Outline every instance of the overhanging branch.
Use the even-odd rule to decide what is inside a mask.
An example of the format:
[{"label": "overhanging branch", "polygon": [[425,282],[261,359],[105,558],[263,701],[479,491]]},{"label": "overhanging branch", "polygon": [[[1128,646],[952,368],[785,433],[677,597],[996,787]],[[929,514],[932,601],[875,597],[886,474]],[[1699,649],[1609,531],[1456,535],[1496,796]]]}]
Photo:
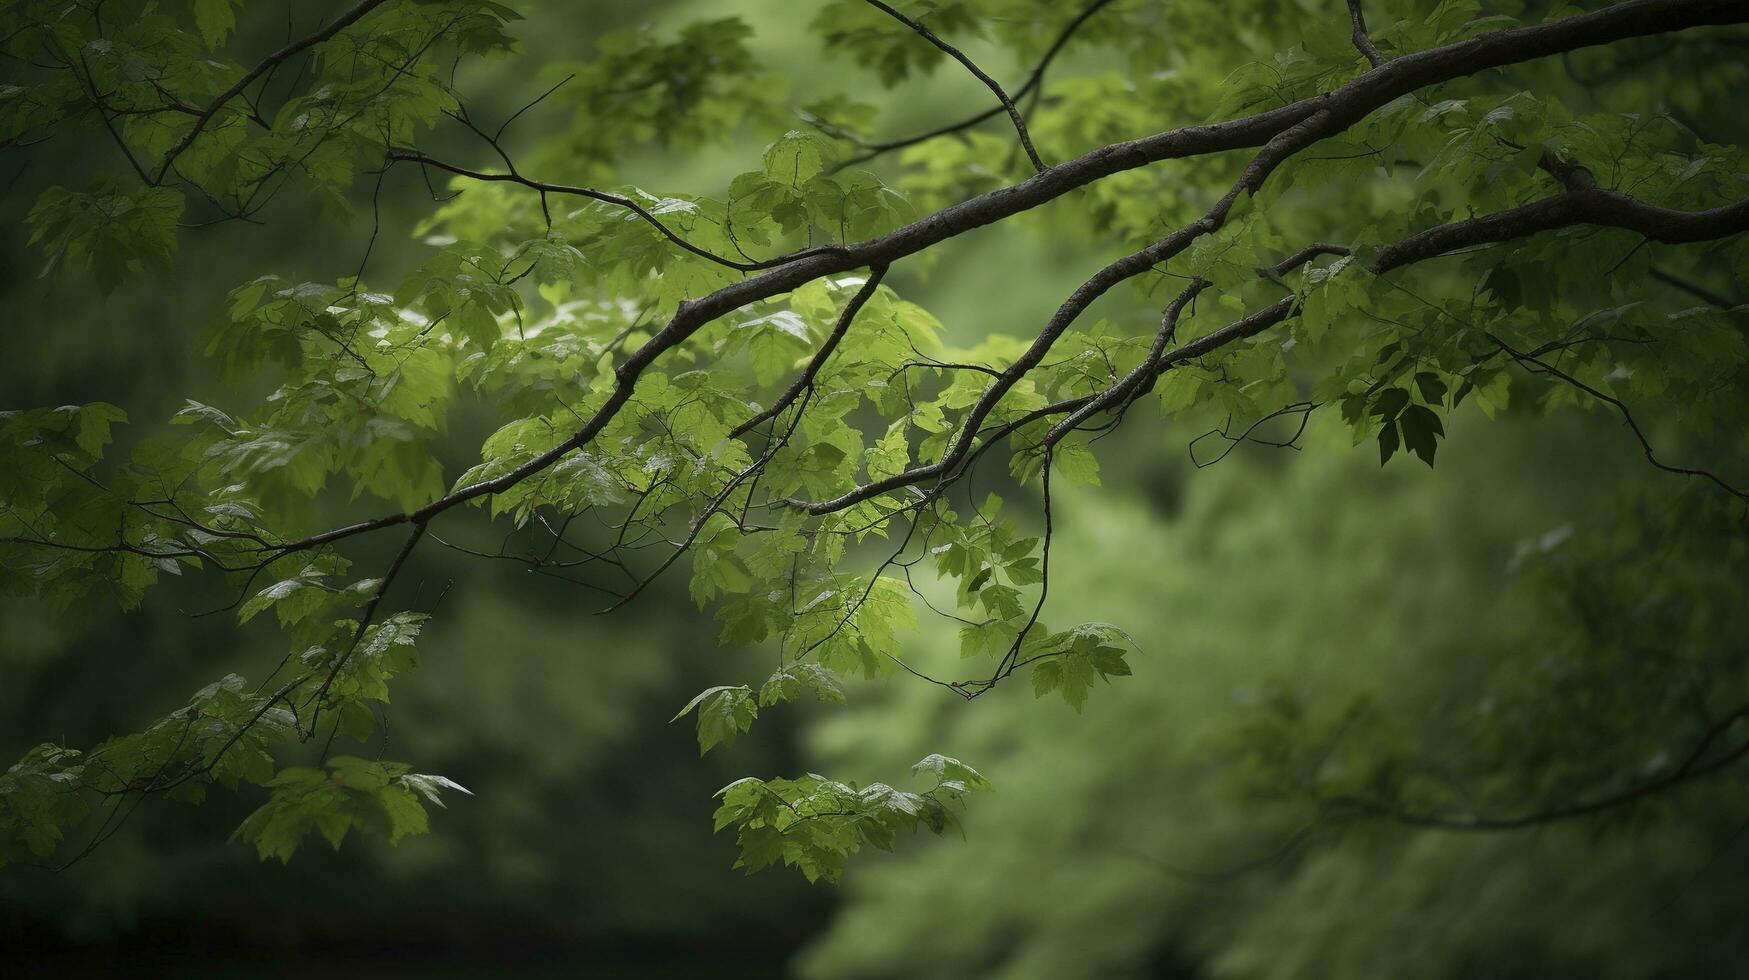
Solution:
[{"label": "overhanging branch", "polygon": [[[1523,61],[1643,35],[1662,34],[1700,26],[1749,21],[1749,7],[1730,0],[1630,0],[1604,9],[1531,26],[1500,31],[1391,60],[1325,94],[1228,122],[1182,128],[1106,146],[1045,170],[1024,182],[990,192],[937,212],[885,235],[845,247],[795,257],[778,266],[682,304],[668,323],[614,369],[615,385],[605,402],[570,438],[499,477],[460,488],[408,514],[393,514],[300,539],[285,547],[306,548],[408,521],[423,521],[472,499],[501,492],[548,468],[595,437],[628,401],[643,369],[715,319],[744,306],[782,294],[822,276],[890,263],[976,228],[1003,220],[1108,176],[1160,161],[1260,146],[1292,133],[1276,150],[1284,155],[1347,127],[1396,98],[1434,84]],[[1182,249],[1203,230],[1195,224],[1107,268],[1058,311],[1076,315],[1091,298]],[[1290,315],[1292,303],[1286,300],[1193,343],[1204,350],[1264,330]],[[1234,190],[1251,189],[1280,159],[1262,152]],[[892,488],[883,486],[809,506],[817,513],[873,496]],[[1006,388],[1000,378],[980,402],[979,424]],[[964,459],[972,427],[956,443],[957,459]],[[1038,358],[1049,348],[1051,338],[1040,335]]]}]

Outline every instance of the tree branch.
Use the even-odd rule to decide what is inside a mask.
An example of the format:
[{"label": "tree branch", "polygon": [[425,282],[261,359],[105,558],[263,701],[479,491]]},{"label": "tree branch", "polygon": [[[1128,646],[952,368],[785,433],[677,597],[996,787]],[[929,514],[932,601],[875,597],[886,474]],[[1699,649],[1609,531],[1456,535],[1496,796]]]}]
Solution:
[{"label": "tree branch", "polygon": [[1381,274],[1407,264],[1469,246],[1502,242],[1577,224],[1620,228],[1637,232],[1650,240],[1671,244],[1713,240],[1749,231],[1749,198],[1703,211],[1682,211],[1649,204],[1619,193],[1593,187],[1561,194],[1487,216],[1436,226],[1388,247],[1376,257],[1373,267]]},{"label": "tree branch", "polygon": [[1654,265],[1648,272],[1651,277],[1676,289],[1690,294],[1708,304],[1727,311],[1738,309],[1743,305],[1705,287]]},{"label": "tree branch", "polygon": [[587,187],[546,182],[525,177],[511,167],[509,173],[490,173],[468,169],[433,158],[419,151],[405,148],[391,148],[388,153],[388,160],[412,162],[478,181],[515,183],[543,193],[583,197],[626,209],[653,227],[666,238],[686,251],[717,264],[739,271],[748,272],[769,269],[810,256],[834,251],[836,246],[821,246],[763,261],[744,262],[727,258],[688,241],[633,199]]},{"label": "tree branch", "polygon": [[[837,164],[837,169],[871,160],[888,152],[968,129],[1005,112],[1005,106],[998,105],[955,122],[913,136],[882,142],[861,144],[867,152]],[[1011,93],[1012,100],[1020,100],[1041,84],[1048,68],[1069,41],[1091,17],[1114,0],[1093,0],[1061,30],[1022,85]]]},{"label": "tree branch", "polygon": [[798,377],[772,405],[741,423],[729,432],[729,438],[739,438],[759,425],[775,417],[791,404],[805,390],[811,387],[819,371],[834,352],[862,308],[876,292],[888,268],[884,265],[873,267],[862,286],[851,298],[841,313],[832,331]]},{"label": "tree branch", "polygon": [[[1376,275],[1478,244],[1506,241],[1577,224],[1630,228],[1662,242],[1710,241],[1749,230],[1749,199],[1718,208],[1692,212],[1659,207],[1595,187],[1584,187],[1503,212],[1433,227],[1382,249],[1369,268]],[[790,501],[793,505],[817,514],[836,511],[901,487],[949,475],[967,455],[984,419],[1002,395],[1043,357],[1044,350],[1107,285],[1151,267],[1150,257],[1169,258],[1199,235],[1218,226],[1226,211],[1220,203],[1203,218],[1150,247],[1112,264],[1075,292],[1029,349],[988,390],[968,414],[949,450],[936,462],[863,484],[827,501]],[[1134,400],[1150,391],[1156,378],[1173,364],[1199,357],[1285,321],[1298,312],[1298,297],[1291,296],[1167,353],[1154,352],[1135,371],[1099,395],[1063,401],[1047,408],[1048,414],[1073,413],[1047,433],[1040,445],[1052,445],[1098,410]],[[1705,477],[1741,499],[1748,496],[1709,471],[1668,466],[1659,461],[1620,401],[1567,377],[1575,385],[1621,410],[1655,466],[1666,471]],[[1310,124],[1302,134],[1265,149],[1223,201],[1229,205],[1237,190],[1249,181],[1260,182],[1272,158],[1284,158],[1295,141],[1312,139],[1319,126]],[[1322,254],[1348,254],[1343,246],[1316,242],[1261,273],[1276,277]]]},{"label": "tree branch", "polygon": [[357,21],[372,10],[382,5],[387,0],[361,0],[323,28],[312,34],[290,42],[268,56],[216,97],[197,115],[191,127],[165,154],[151,183],[162,184],[176,158],[190,146],[220,109],[244,92],[249,85],[282,62],[309,48],[322,43]]},{"label": "tree branch", "polygon": [[864,0],[870,5],[902,23],[961,64],[994,94],[1011,119],[1021,144],[1036,170],[1043,173],[1047,168],[1035,149],[1023,118],[1014,102],[999,83],[956,47],[942,39],[922,24],[906,15],[882,0]]},{"label": "tree branch", "polygon": [[1742,707],[1728,714],[1710,726],[1680,765],[1664,775],[1622,791],[1595,799],[1506,818],[1491,818],[1479,816],[1454,816],[1410,811],[1393,804],[1360,798],[1338,797],[1324,801],[1333,806],[1363,814],[1381,816],[1415,827],[1462,832],[1490,832],[1516,830],[1536,825],[1582,817],[1624,807],[1681,785],[1728,769],[1749,755],[1749,740],[1708,761],[1702,761],[1713,744],[1740,721],[1749,717],[1749,707]]},{"label": "tree branch", "polygon": [[1722,772],[1749,756],[1749,741],[1704,765],[1701,761],[1712,744],[1738,722],[1749,716],[1749,706],[1735,710],[1710,726],[1682,764],[1665,775],[1620,792],[1589,801],[1502,818],[1451,815],[1411,811],[1391,802],[1350,796],[1328,797],[1318,800],[1314,818],[1266,854],[1220,870],[1180,869],[1139,851],[1136,855],[1171,875],[1221,884],[1282,861],[1304,845],[1320,830],[1368,819],[1385,819],[1418,829],[1475,833],[1507,832],[1584,817],[1627,807],[1700,778]]},{"label": "tree branch", "polygon": [[1380,67],[1386,61],[1369,37],[1360,0],[1346,0],[1352,26],[1351,39],[1354,45],[1374,68]]},{"label": "tree branch", "polygon": [[[749,304],[787,292],[816,278],[894,261],[964,233],[1026,211],[1107,176],[1162,161],[1263,145],[1323,112],[1318,132],[1337,131],[1398,97],[1430,85],[1514,63],[1647,34],[1660,34],[1699,26],[1749,22],[1749,7],[1727,0],[1631,0],[1604,9],[1531,26],[1500,31],[1391,60],[1328,93],[1224,123],[1186,127],[1103,147],[1048,169],[1019,184],[1001,188],[939,211],[882,236],[841,248],[798,256],[769,270],[681,304],[670,321],[615,369],[615,387],[603,405],[567,440],[499,477],[455,490],[409,514],[393,514],[300,539],[284,547],[301,549],[412,520],[424,520],[477,497],[498,493],[547,468],[596,436],[630,398],[638,377],[649,364],[717,318]],[[1190,345],[1206,351],[1238,337],[1252,335],[1286,318],[1294,307],[1285,300]],[[1095,295],[1152,265],[1149,254],[1165,255],[1171,250],[1157,246],[1122,260],[1082,287]],[[857,498],[877,495],[902,483]]]},{"label": "tree branch", "polygon": [[1749,503],[1749,492],[1734,486],[1710,470],[1666,464],[1658,458],[1650,442],[1624,402],[1584,382],[1529,353],[1518,351],[1497,337],[1489,335],[1491,340],[1507,355],[1522,365],[1529,365],[1536,371],[1554,377],[1615,408],[1640,445],[1648,462],[1657,469],[1674,474],[1702,478],[1711,482],[1741,500]]}]

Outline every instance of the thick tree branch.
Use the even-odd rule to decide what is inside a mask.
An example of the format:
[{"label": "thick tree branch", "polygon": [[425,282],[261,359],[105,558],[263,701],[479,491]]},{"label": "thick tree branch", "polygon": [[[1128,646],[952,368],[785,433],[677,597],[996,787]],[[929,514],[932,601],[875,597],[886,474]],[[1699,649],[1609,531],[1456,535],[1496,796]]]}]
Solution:
[{"label": "thick tree branch", "polygon": [[1092,303],[1114,287],[1178,255],[1199,238],[1219,229],[1242,193],[1254,193],[1272,171],[1295,152],[1342,128],[1336,117],[1322,109],[1271,139],[1246,167],[1239,180],[1202,218],[1182,227],[1148,247],[1114,261],[1077,288],[1052,317],[1031,345],[989,386],[970,410],[950,448],[937,462],[865,484],[829,500],[815,502],[797,501],[794,505],[815,514],[836,511],[906,485],[951,472],[967,456],[982,424],[1008,391],[1040,363],[1057,340]]},{"label": "thick tree branch", "polygon": [[1267,278],[1278,278],[1304,265],[1314,259],[1326,255],[1346,256],[1352,253],[1346,246],[1324,242],[1316,242],[1304,247],[1272,266],[1257,271]]},{"label": "thick tree branch", "polygon": [[1436,226],[1389,247],[1377,255],[1373,269],[1381,274],[1407,264],[1469,246],[1502,242],[1577,224],[1627,229],[1661,243],[1676,244],[1713,240],[1749,231],[1749,198],[1703,211],[1684,211],[1648,204],[1622,194],[1593,187],[1561,194],[1487,216]]}]

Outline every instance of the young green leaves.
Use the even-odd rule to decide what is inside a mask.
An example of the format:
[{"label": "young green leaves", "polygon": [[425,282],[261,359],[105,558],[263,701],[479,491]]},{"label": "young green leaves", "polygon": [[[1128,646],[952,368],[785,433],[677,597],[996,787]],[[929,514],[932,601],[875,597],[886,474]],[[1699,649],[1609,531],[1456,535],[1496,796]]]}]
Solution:
[{"label": "young green leaves", "polygon": [[444,806],[439,792],[450,789],[471,795],[464,787],[445,777],[413,773],[404,764],[376,762],[352,757],[335,757],[322,768],[297,767],[284,769],[267,784],[274,790],[269,801],[244,820],[233,837],[254,846],[262,860],[273,857],[287,863],[308,834],[316,831],[336,850],[352,829],[367,830],[396,843],[403,837],[428,832],[427,803]]},{"label": "young green leaves", "polygon": [[701,756],[717,745],[732,746],[736,738],[750,729],[760,710],[796,700],[805,692],[811,692],[817,701],[846,704],[846,695],[836,675],[820,663],[800,662],[787,665],[772,674],[756,694],[748,686],[720,686],[707,689],[696,696],[671,719],[671,723],[696,712],[696,727]]},{"label": "young green leaves", "polygon": [[1132,671],[1126,659],[1127,653],[1119,643],[1132,643],[1127,634],[1110,624],[1084,624],[1066,632],[1048,636],[1029,649],[1035,650],[1022,661],[1029,663],[1035,696],[1041,697],[1050,692],[1057,692],[1069,706],[1079,713],[1095,680],[1130,675]]},{"label": "young green leaves", "polygon": [[715,794],[722,801],[714,816],[715,829],[736,828],[740,856],[735,864],[750,874],[779,862],[801,871],[810,881],[837,881],[848,858],[867,845],[891,851],[897,832],[925,828],[936,834],[958,827],[957,811],[967,793],[990,789],[990,783],[977,771],[953,758],[930,754],[911,768],[926,779],[930,787],[919,792],[906,791],[878,782],[864,787],[813,774],[794,779],[761,780],[750,776],[733,782]]},{"label": "young green leaves", "polygon": [[731,746],[739,735],[749,730],[758,713],[759,703],[751,689],[745,686],[718,686],[706,690],[697,695],[671,719],[671,723],[697,710],[697,735],[701,756],[718,744]]},{"label": "young green leaves", "polygon": [[131,275],[145,270],[164,278],[169,275],[176,246],[177,226],[186,205],[182,193],[164,187],[143,187],[116,179],[103,179],[84,192],[55,187],[41,194],[26,219],[33,229],[30,241],[49,255],[44,274],[63,264],[75,265],[91,276],[101,293],[110,293]]}]

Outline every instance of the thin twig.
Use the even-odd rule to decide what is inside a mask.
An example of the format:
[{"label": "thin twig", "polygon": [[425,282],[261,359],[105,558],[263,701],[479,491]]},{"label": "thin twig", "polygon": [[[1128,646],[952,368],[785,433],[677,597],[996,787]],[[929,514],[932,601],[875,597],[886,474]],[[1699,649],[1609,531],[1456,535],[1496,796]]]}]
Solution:
[{"label": "thin twig", "polygon": [[[837,164],[835,170],[865,162],[892,151],[965,130],[1004,113],[1006,107],[998,105],[959,120],[916,135],[882,142],[868,143],[858,142],[867,152]],[[1025,82],[1011,93],[1013,99],[1019,100],[1040,87],[1048,68],[1068,42],[1093,15],[1114,0],[1094,0],[1062,29],[1029,74]]]},{"label": "thin twig", "polygon": [[152,184],[161,184],[178,156],[187,149],[221,108],[242,93],[249,85],[282,62],[307,49],[325,41],[357,21],[387,0],[361,0],[325,27],[312,34],[288,43],[268,56],[212,100],[195,119],[190,129],[165,153]]},{"label": "thin twig", "polygon": [[882,0],[864,0],[869,4],[899,21],[962,65],[995,95],[1011,119],[1023,148],[1036,171],[1043,172],[1048,168],[1035,149],[1023,117],[1014,102],[1000,84],[985,72],[958,48],[942,39],[924,25],[901,12]]}]

